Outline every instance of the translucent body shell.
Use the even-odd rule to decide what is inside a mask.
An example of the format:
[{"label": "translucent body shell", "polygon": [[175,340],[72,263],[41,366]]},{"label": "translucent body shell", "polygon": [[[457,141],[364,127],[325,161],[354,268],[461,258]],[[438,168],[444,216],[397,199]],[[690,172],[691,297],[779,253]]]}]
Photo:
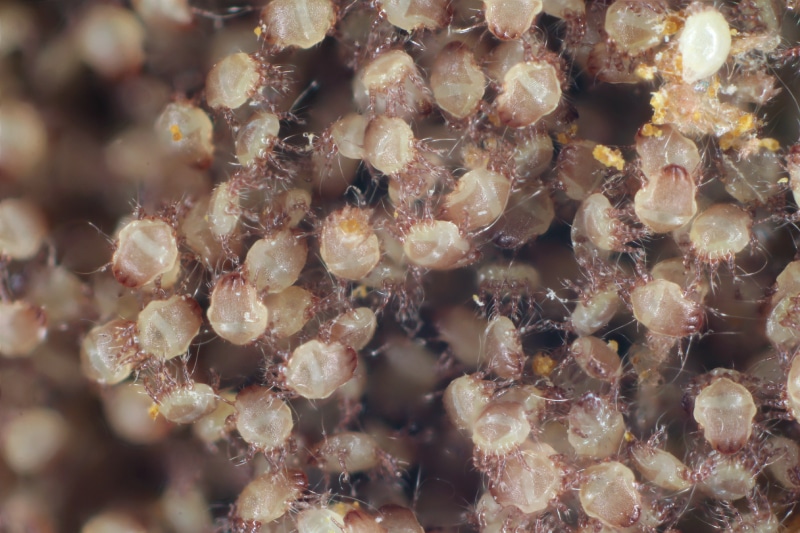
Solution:
[{"label": "translucent body shell", "polygon": [[236,516],[243,520],[260,522],[266,524],[283,516],[290,508],[293,503],[300,498],[307,485],[307,479],[301,471],[291,470],[278,470],[265,473],[251,481],[242,491],[236,501]]},{"label": "translucent body shell", "polygon": [[213,411],[217,404],[217,396],[213,389],[208,384],[198,383],[188,387],[180,387],[173,390],[160,399],[159,411],[166,419],[179,424],[186,424],[194,422]]},{"label": "translucent body shell", "polygon": [[375,438],[367,433],[351,432],[342,432],[329,437],[315,447],[314,454],[318,464],[325,472],[334,473],[341,473],[345,472],[350,474],[369,470],[377,466],[380,458],[380,448]]},{"label": "translucent body shell", "polygon": [[168,104],[156,120],[155,127],[156,134],[164,147],[176,154],[185,162],[202,167],[208,166],[213,158],[214,151],[213,136],[213,124],[208,115],[200,108],[185,102],[177,102]]},{"label": "translucent body shell", "polygon": [[544,511],[548,506],[550,501],[559,494],[563,474],[551,457],[557,453],[547,444],[534,443],[529,440],[522,448],[519,454],[513,454],[505,458],[505,464],[499,474],[490,481],[490,490],[496,501],[503,506],[513,506],[525,513],[538,513]]},{"label": "translucent body shell", "polygon": [[794,357],[788,374],[786,389],[787,393],[789,410],[795,420],[800,421],[800,357]]},{"label": "translucent body shell", "polygon": [[252,56],[240,52],[226,57],[212,67],[206,79],[206,99],[210,107],[217,108],[237,109],[249,100],[256,90],[261,77],[258,63]]},{"label": "translucent body shell", "polygon": [[752,435],[753,421],[757,411],[752,395],[744,386],[733,381],[726,377],[717,377],[697,395],[693,414],[694,418],[703,430],[705,439],[717,450],[726,454],[734,453],[743,447]]},{"label": "translucent body shell", "polygon": [[582,337],[575,340],[570,347],[570,352],[573,356],[582,370],[595,379],[606,381],[615,381],[622,375],[622,366],[620,358],[616,351],[605,342],[598,337],[589,337]]},{"label": "translucent body shell", "polygon": [[259,298],[257,289],[245,281],[241,274],[232,273],[218,280],[211,294],[211,302],[207,312],[209,322],[216,333],[224,339],[234,344],[242,345],[252,343],[265,332],[269,316],[267,308]]},{"label": "translucent body shell", "polygon": [[242,166],[249,167],[265,159],[272,151],[277,141],[280,127],[278,116],[268,112],[259,112],[246,122],[237,134],[235,142],[235,150],[237,159]]},{"label": "translucent body shell", "polygon": [[364,278],[379,263],[381,255],[380,244],[377,236],[372,228],[370,219],[372,214],[371,210],[348,207],[333,213],[325,220],[320,237],[320,253],[329,272],[338,277],[351,280],[358,280]]},{"label": "translucent body shell", "polygon": [[29,355],[45,338],[47,334],[46,324],[47,320],[44,310],[23,300],[19,300],[11,302],[0,302],[0,355],[7,357],[21,357]]},{"label": "translucent body shell", "polygon": [[411,162],[415,156],[414,137],[413,132],[408,124],[402,118],[379,116],[371,121],[366,130],[364,140],[364,150],[367,161],[378,170],[389,175],[398,173],[405,169]]},{"label": "translucent body shell", "polygon": [[248,251],[245,261],[244,275],[248,282],[254,285],[258,291],[266,291],[270,293],[281,292],[296,282],[307,261],[308,247],[304,238],[288,230],[284,230],[275,234],[267,236],[255,242]]},{"label": "translucent body shell", "polygon": [[682,227],[690,221],[697,211],[696,193],[697,189],[695,182],[683,167],[671,165],[664,168],[657,174],[647,181],[644,185],[636,194],[634,200],[635,211],[640,220],[649,228],[656,233],[666,233]]},{"label": "translucent body shell", "polygon": [[29,260],[38,252],[47,236],[48,228],[44,215],[36,204],[22,199],[8,198],[0,201],[0,256],[5,256],[18,260]]},{"label": "translucent body shell", "polygon": [[133,221],[125,225],[118,235],[117,246],[112,258],[112,271],[116,279],[124,286],[134,288],[139,288],[170,272],[179,261],[178,248],[174,229],[164,221],[157,219],[145,219]]},{"label": "translucent body shell", "polygon": [[653,48],[661,42],[664,29],[664,20],[667,14],[665,7],[657,2],[639,2],[632,0],[617,0],[611,4],[606,12],[604,27],[609,36],[621,50],[631,54],[638,54]]},{"label": "translucent body shell", "polygon": [[119,319],[92,328],[81,343],[81,366],[83,374],[88,378],[101,384],[112,385],[125,380],[132,373],[133,364],[129,359],[136,354],[136,347],[130,337],[134,327],[134,322]]},{"label": "translucent body shell", "polygon": [[137,320],[137,329],[139,337],[139,344],[142,350],[162,359],[169,359],[186,353],[193,339],[199,332],[202,322],[202,311],[195,300],[187,296],[179,296],[175,295],[166,300],[152,300],[141,312]]},{"label": "translucent body shell", "polygon": [[713,8],[704,7],[689,15],[684,22],[684,27],[678,41],[678,47],[682,57],[682,78],[687,83],[692,83],[715,74],[720,69],[727,59],[731,48],[731,35],[729,25],[722,13]]},{"label": "translucent body shell", "polygon": [[435,30],[447,25],[450,19],[449,2],[442,0],[381,0],[380,5],[390,23],[408,32],[424,29]]},{"label": "translucent body shell", "polygon": [[485,16],[488,28],[500,40],[513,40],[521,38],[523,34],[529,30],[535,18],[542,10],[542,0],[484,0]]},{"label": "translucent body shell", "polygon": [[656,279],[634,289],[631,294],[631,303],[635,318],[644,326],[654,333],[670,337],[683,337],[697,332],[702,322],[701,310],[697,303],[685,297],[681,288],[676,283],[665,280]]},{"label": "translucent body shell", "polygon": [[352,349],[348,348],[337,342],[326,344],[316,340],[312,340],[295,349],[286,367],[285,378],[287,387],[301,396],[310,399],[320,399],[327,398],[337,389],[353,377],[358,362],[356,354]]},{"label": "translucent body shell", "polygon": [[476,169],[465,174],[458,180],[455,189],[444,198],[445,209],[448,218],[468,231],[474,230],[490,224],[503,214],[509,199],[511,184],[509,180],[501,174],[484,169]]},{"label": "translucent body shell", "polygon": [[568,417],[569,425],[568,440],[579,456],[602,458],[610,456],[618,452],[626,427],[622,414],[605,398],[589,393],[580,398],[571,408]]},{"label": "translucent body shell", "polygon": [[263,9],[261,13],[261,20],[262,34],[266,42],[280,48],[295,47],[307,49],[321,42],[333,26],[336,20],[336,10],[331,0],[271,0]]},{"label": "translucent body shell", "polygon": [[458,42],[448,44],[437,57],[431,76],[431,86],[436,103],[443,110],[458,119],[462,119],[473,114],[477,110],[485,90],[486,81],[483,73],[476,61],[474,56],[467,46]]},{"label": "translucent body shell", "polygon": [[465,258],[471,249],[469,241],[462,237],[457,226],[451,222],[434,220],[429,222],[425,221],[414,224],[405,238],[403,248],[405,255],[410,262],[419,266],[436,270],[447,270],[458,267]]},{"label": "translucent body shell", "polygon": [[750,214],[737,206],[729,204],[716,204],[705,210],[693,221],[690,232],[690,239],[695,252],[703,261],[712,263],[730,258],[742,250],[750,243],[753,220]]},{"label": "translucent body shell", "polygon": [[535,124],[539,119],[555,111],[561,98],[561,87],[555,67],[549,63],[542,61],[519,63],[507,71],[503,79],[502,90],[496,101],[497,109],[500,120],[511,128],[521,128]]},{"label": "translucent body shell", "polygon": [[283,446],[288,439],[294,426],[292,415],[289,406],[267,387],[251,386],[240,391],[237,395],[234,406],[235,412],[236,427],[242,437],[245,441],[261,450],[267,451]]},{"label": "translucent body shell", "polygon": [[585,480],[580,487],[579,495],[581,504],[587,515],[598,520],[611,529],[631,527],[638,522],[642,514],[642,504],[641,497],[635,485],[635,477],[632,471],[621,463],[612,461],[590,467],[583,472]]}]

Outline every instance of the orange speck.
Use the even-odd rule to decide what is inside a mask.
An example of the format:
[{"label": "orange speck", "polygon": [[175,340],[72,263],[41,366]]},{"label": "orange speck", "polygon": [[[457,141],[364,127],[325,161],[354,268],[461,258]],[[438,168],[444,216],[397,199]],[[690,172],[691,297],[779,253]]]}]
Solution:
[{"label": "orange speck", "polygon": [[153,403],[148,410],[149,415],[152,420],[156,420],[158,418],[159,412],[159,408],[157,404]]},{"label": "orange speck", "polygon": [[176,124],[174,124],[170,126],[170,131],[172,135],[172,140],[175,142],[182,140],[183,136],[179,126]]}]

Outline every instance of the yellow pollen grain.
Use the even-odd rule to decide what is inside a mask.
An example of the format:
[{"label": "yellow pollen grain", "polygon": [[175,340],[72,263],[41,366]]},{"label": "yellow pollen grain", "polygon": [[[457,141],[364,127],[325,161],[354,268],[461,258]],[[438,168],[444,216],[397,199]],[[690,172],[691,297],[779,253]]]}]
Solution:
[{"label": "yellow pollen grain", "polygon": [[737,122],[737,125],[734,131],[734,135],[740,136],[752,130],[755,126],[755,119],[754,115],[750,113],[747,113],[741,116]]},{"label": "yellow pollen grain", "polygon": [[367,286],[362,284],[354,288],[351,293],[351,297],[356,298],[366,298],[368,295],[368,291]]},{"label": "yellow pollen grain", "polygon": [[650,103],[653,109],[653,113],[652,122],[655,124],[664,124],[666,117],[666,113],[665,109],[667,104],[667,100],[665,96],[662,92],[656,92],[652,94]]},{"label": "yellow pollen grain", "polygon": [[262,28],[259,26],[258,26],[254,28],[253,33],[258,37],[260,37],[262,33]]},{"label": "yellow pollen grain", "polygon": [[618,149],[613,149],[604,145],[597,145],[593,150],[593,157],[606,166],[615,168],[620,171],[622,171],[625,163],[621,153]]},{"label": "yellow pollen grain", "polygon": [[760,146],[772,152],[777,152],[780,148],[780,144],[776,139],[772,138],[764,138],[759,140],[759,146]]},{"label": "yellow pollen grain", "polygon": [[158,417],[160,412],[157,404],[153,403],[148,410],[148,414],[152,420],[156,420]]},{"label": "yellow pollen grain", "polygon": [[619,345],[618,345],[617,341],[613,340],[609,340],[607,344],[609,348],[611,348],[613,351],[618,353],[619,349]]},{"label": "yellow pollen grain", "polygon": [[711,98],[716,98],[721,84],[720,85],[719,79],[715,76],[712,82],[709,86],[707,90],[707,96]]},{"label": "yellow pollen grain", "polygon": [[657,126],[650,123],[646,123],[641,129],[641,135],[645,137],[659,137],[659,138],[663,136],[663,130]]},{"label": "yellow pollen grain", "polygon": [[570,141],[569,137],[564,133],[562,132],[557,134],[556,139],[560,144],[566,144]]},{"label": "yellow pollen grain", "polygon": [[675,34],[682,28],[683,22],[678,16],[672,15],[666,19],[662,32],[662,35],[666,36]]},{"label": "yellow pollen grain", "polygon": [[359,221],[355,219],[347,219],[339,222],[339,228],[344,232],[348,234],[353,234],[358,233],[364,231],[363,224]]},{"label": "yellow pollen grain", "polygon": [[182,140],[183,136],[180,127],[176,124],[172,124],[169,129],[172,135],[172,140],[175,142]]},{"label": "yellow pollen grain", "polygon": [[532,370],[537,375],[546,377],[552,373],[556,366],[555,360],[543,353],[537,353],[532,359]]},{"label": "yellow pollen grain", "polygon": [[721,149],[726,150],[730,149],[734,144],[734,142],[737,137],[731,133],[727,133],[720,137],[719,144]]},{"label": "yellow pollen grain", "polygon": [[475,146],[471,146],[465,149],[464,155],[464,159],[465,165],[469,168],[478,168],[484,164],[487,160],[486,154],[482,150]]},{"label": "yellow pollen grain", "polygon": [[351,510],[354,508],[358,509],[358,502],[354,502],[354,504],[350,504],[342,502],[337,502],[331,506],[330,509],[337,514],[343,517]]},{"label": "yellow pollen grain", "polygon": [[655,77],[655,73],[657,72],[657,68],[654,66],[643,64],[639,64],[635,70],[635,75],[640,78],[647,81],[652,81]]}]

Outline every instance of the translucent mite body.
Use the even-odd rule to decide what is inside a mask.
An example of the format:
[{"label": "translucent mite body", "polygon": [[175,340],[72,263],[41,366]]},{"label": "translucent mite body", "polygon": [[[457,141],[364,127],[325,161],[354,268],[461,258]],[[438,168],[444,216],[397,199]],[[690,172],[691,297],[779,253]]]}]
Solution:
[{"label": "translucent mite body", "polygon": [[433,220],[420,222],[413,224],[405,237],[403,245],[405,256],[410,262],[418,266],[435,270],[449,270],[461,266],[465,263],[472,248],[468,240],[464,238],[456,225],[448,221]]},{"label": "translucent mite body", "polygon": [[436,104],[447,113],[457,119],[464,119],[477,111],[485,90],[486,79],[474,56],[467,46],[459,42],[451,42],[444,48],[435,61],[431,75],[431,87]]},{"label": "translucent mite body", "polygon": [[232,109],[238,108],[248,101],[256,93],[261,77],[258,61],[250,55],[240,52],[226,57],[211,68],[206,80],[206,99],[209,106],[215,109],[221,108]]},{"label": "translucent mite body", "polygon": [[0,256],[5,256],[17,260],[29,260],[38,252],[45,240],[48,229],[44,215],[36,205],[23,199],[8,198],[0,201]]},{"label": "translucent mite body", "polygon": [[249,444],[262,451],[270,451],[285,445],[291,434],[294,424],[290,407],[274,393],[265,387],[257,386],[252,386],[242,390],[237,394],[234,406],[236,428],[243,439]]},{"label": "translucent mite body", "polygon": [[621,413],[605,398],[592,393],[587,393],[572,405],[568,415],[569,429],[567,437],[575,452],[580,456],[596,458],[605,458],[618,453],[626,429],[625,422]]},{"label": "translucent mite body", "polygon": [[270,293],[281,292],[296,282],[307,260],[308,248],[305,238],[295,234],[289,230],[283,230],[258,240],[249,248],[244,265],[244,276],[249,283],[255,286],[258,291],[266,291]]},{"label": "translucent mite body", "polygon": [[45,313],[42,309],[23,300],[19,300],[12,302],[0,302],[0,355],[9,358],[21,357],[29,355],[45,338],[47,334],[47,318]]},{"label": "translucent mite body", "polygon": [[632,471],[621,463],[613,461],[592,466],[583,472],[584,481],[581,485],[579,495],[582,507],[588,516],[598,520],[606,526],[613,529],[630,527],[638,522],[642,514],[642,501],[636,486],[635,477]]},{"label": "translucent mite body", "polygon": [[505,459],[505,465],[497,472],[490,473],[490,491],[495,500],[504,507],[513,506],[525,513],[540,513],[548,508],[550,502],[560,494],[563,474],[554,458],[556,452],[548,445],[527,441],[518,454],[512,455]]},{"label": "translucent mite body", "polygon": [[159,411],[167,420],[179,424],[193,423],[212,412],[217,406],[218,398],[213,388],[206,384],[200,383],[193,383],[186,386],[175,387],[159,398]]},{"label": "translucent mite body", "polygon": [[170,359],[186,353],[193,340],[198,333],[202,324],[202,311],[195,300],[187,296],[174,296],[166,300],[153,300],[142,310],[137,320],[137,329],[140,349],[162,359]]},{"label": "translucent mite body", "polygon": [[451,8],[448,2],[441,0],[381,0],[380,6],[390,23],[408,32],[425,29],[434,30],[447,26],[451,18]]},{"label": "translucent mite body", "polygon": [[508,70],[503,78],[502,91],[496,101],[498,115],[501,121],[510,127],[519,128],[533,125],[543,117],[555,111],[561,98],[561,89],[557,70],[553,65],[545,61],[519,63]]},{"label": "translucent mite body", "polygon": [[631,305],[633,309],[633,314],[640,323],[654,333],[669,337],[684,337],[698,332],[703,322],[701,309],[697,303],[685,297],[680,286],[673,282],[656,279],[634,289],[631,293]]},{"label": "translucent mite body", "polygon": [[355,351],[337,342],[326,344],[316,340],[312,340],[296,348],[293,352],[286,366],[285,373],[285,383],[288,388],[300,396],[310,399],[323,399],[328,397],[337,389],[353,377],[358,363]]},{"label": "translucent mite body", "polygon": [[140,288],[173,271],[179,263],[179,256],[175,230],[165,221],[158,219],[145,219],[133,221],[125,225],[118,235],[117,247],[112,258],[112,271],[116,279],[124,286],[135,288]]},{"label": "translucent mite body", "polygon": [[244,345],[255,341],[265,332],[269,316],[267,308],[259,298],[256,288],[246,282],[242,275],[238,273],[231,273],[219,279],[215,285],[211,295],[211,302],[207,311],[207,315],[210,325],[219,336],[234,344]]},{"label": "translucent mite body", "polygon": [[750,439],[753,429],[753,423],[757,410],[752,395],[743,385],[736,383],[727,377],[713,377],[711,383],[702,390],[695,400],[693,415],[698,424],[703,430],[705,439],[717,450],[725,454],[731,454],[741,449]]},{"label": "translucent mite body", "polygon": [[381,255],[380,245],[377,237],[371,225],[371,211],[349,207],[331,214],[324,222],[320,238],[320,252],[329,272],[344,279],[357,280],[364,278],[379,262]]},{"label": "translucent mite body", "polygon": [[504,2],[496,0],[484,0],[484,12],[488,28],[496,37],[502,40],[513,40],[520,39],[529,29],[533,23],[534,19],[542,10],[542,2],[538,0],[519,0],[512,2]]},{"label": "translucent mite body", "polygon": [[321,42],[333,26],[336,20],[336,8],[331,0],[272,0],[261,10],[261,34],[267,43],[281,49],[289,47],[309,48]]}]

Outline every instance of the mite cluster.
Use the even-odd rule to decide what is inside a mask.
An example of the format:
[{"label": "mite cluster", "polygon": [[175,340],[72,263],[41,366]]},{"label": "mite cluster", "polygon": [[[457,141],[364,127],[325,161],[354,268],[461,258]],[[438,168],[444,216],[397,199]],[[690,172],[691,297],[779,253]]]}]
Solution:
[{"label": "mite cluster", "polygon": [[385,533],[459,530],[591,533],[709,531],[773,533],[800,528],[800,256],[796,248],[800,179],[799,106],[792,96],[798,54],[797,1],[718,2],[662,0],[268,0],[231,7],[218,0],[151,0],[30,3],[11,0],[0,9],[0,531]]}]

